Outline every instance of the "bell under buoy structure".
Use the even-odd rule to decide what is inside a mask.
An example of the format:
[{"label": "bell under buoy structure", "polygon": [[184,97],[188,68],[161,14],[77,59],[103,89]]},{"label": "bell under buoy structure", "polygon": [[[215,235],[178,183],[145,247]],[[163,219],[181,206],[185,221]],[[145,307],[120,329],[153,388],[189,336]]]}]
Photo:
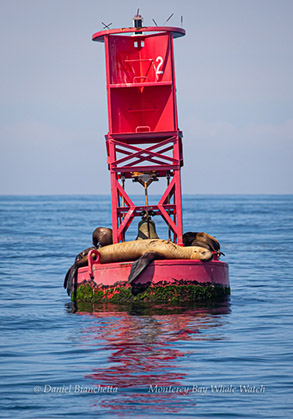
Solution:
[{"label": "bell under buoy structure", "polygon": [[[183,135],[178,126],[174,56],[173,39],[185,36],[185,30],[179,27],[159,26],[144,26],[142,17],[138,14],[134,18],[132,27],[113,29],[107,28],[94,34],[92,40],[104,43],[105,53],[107,101],[108,107],[108,132],[105,136],[108,168],[110,172],[113,244],[125,242],[128,229],[134,220],[140,220],[137,239],[158,239],[153,217],[161,216],[167,227],[167,239],[178,246],[183,246],[181,171],[183,164]],[[74,297],[77,301],[106,302],[126,302],[145,301],[173,302],[205,299],[230,294],[228,264],[219,260],[219,253],[214,252],[212,260],[208,261],[184,259],[174,259],[154,260],[139,276],[133,283],[129,284],[128,279],[132,265],[132,260],[103,263],[98,250],[92,249],[88,255],[88,265],[78,269],[74,289]],[[128,192],[127,182],[137,182],[143,187],[144,203],[137,204]],[[150,204],[148,190],[149,186],[156,181],[163,181],[165,186],[158,202]]]}]

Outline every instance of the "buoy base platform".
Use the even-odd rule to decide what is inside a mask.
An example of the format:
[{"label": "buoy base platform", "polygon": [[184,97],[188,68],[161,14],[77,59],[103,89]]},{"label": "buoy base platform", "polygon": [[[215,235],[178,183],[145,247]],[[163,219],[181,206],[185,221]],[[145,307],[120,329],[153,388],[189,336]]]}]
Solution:
[{"label": "buoy base platform", "polygon": [[100,302],[123,303],[172,303],[215,300],[223,298],[230,294],[229,273],[228,264],[218,260],[212,260],[208,262],[203,262],[199,260],[185,260],[181,259],[171,260],[155,260],[129,285],[128,278],[133,262],[120,262],[100,264],[89,258],[89,266],[79,268],[71,298],[77,302],[87,302],[96,303]]}]

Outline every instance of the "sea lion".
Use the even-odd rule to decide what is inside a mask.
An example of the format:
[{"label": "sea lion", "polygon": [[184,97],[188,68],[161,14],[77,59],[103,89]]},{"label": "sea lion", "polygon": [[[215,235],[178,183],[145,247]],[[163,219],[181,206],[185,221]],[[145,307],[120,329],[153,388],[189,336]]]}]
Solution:
[{"label": "sea lion", "polygon": [[105,246],[110,245],[113,243],[112,234],[112,229],[103,227],[97,227],[92,234],[92,242],[94,246],[99,248]]},{"label": "sea lion", "polygon": [[[211,251],[202,247],[192,246],[186,247],[182,247],[175,244],[173,242],[159,239],[147,239],[145,240],[131,241],[109,245],[98,249],[101,263],[126,262],[135,260],[137,262],[134,262],[129,276],[128,281],[130,283],[139,276],[142,272],[153,260],[160,259],[187,259],[207,261],[211,260],[213,256]],[[84,251],[85,255],[74,264],[67,272],[64,283],[64,288],[67,288],[68,295],[70,295],[73,283],[76,277],[78,268],[88,264],[88,252]]]},{"label": "sea lion", "polygon": [[219,252],[220,250],[220,244],[216,238],[206,233],[202,232],[188,232],[183,235],[183,245],[186,246],[201,246],[215,252]]},{"label": "sea lion", "polygon": [[70,295],[74,281],[76,281],[78,268],[88,265],[88,259],[87,257],[90,250],[100,248],[109,245],[113,243],[112,238],[112,229],[103,227],[97,227],[92,234],[93,247],[89,247],[78,254],[75,259],[75,263],[70,267],[66,274],[64,281],[64,286],[67,290],[68,295]]},{"label": "sea lion", "polygon": [[145,239],[147,240],[128,241],[111,245],[98,249],[100,256],[100,263],[122,262],[127,261],[135,260],[148,252],[155,252],[167,259],[197,259],[205,261],[212,259],[212,253],[207,249],[200,247],[182,247],[175,244],[173,242],[160,239]]},{"label": "sea lion", "polygon": [[88,255],[89,251],[93,249],[97,249],[97,247],[95,246],[91,246],[93,247],[90,247],[84,250],[77,255],[75,259],[75,263],[79,261],[83,258]]},{"label": "sea lion", "polygon": [[70,267],[66,274],[64,281],[64,288],[68,290],[67,291],[68,295],[70,295],[72,290],[73,285],[75,282],[77,278],[77,274],[78,268],[85,266],[87,266],[88,262],[88,254],[92,249],[96,249],[96,247],[89,247],[78,254],[75,259],[75,263]]}]

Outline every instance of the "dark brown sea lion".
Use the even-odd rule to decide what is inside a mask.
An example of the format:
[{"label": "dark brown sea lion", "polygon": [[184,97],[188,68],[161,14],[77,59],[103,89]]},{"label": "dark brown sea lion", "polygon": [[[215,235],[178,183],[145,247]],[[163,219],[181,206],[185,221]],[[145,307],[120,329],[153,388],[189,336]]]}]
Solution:
[{"label": "dark brown sea lion", "polygon": [[84,250],[77,255],[75,259],[75,263],[79,261],[85,257],[86,256],[87,256],[90,250],[98,248],[95,246],[91,246],[93,247],[90,247]]},{"label": "dark brown sea lion", "polygon": [[75,282],[77,278],[77,272],[80,267],[87,266],[88,262],[88,254],[92,249],[96,249],[96,247],[89,247],[77,255],[75,259],[75,263],[70,267],[66,274],[64,281],[64,288],[68,290],[67,291],[68,295],[70,295],[72,290],[73,285]]},{"label": "dark brown sea lion", "polygon": [[112,234],[112,229],[103,227],[99,227],[95,229],[92,235],[92,242],[95,247],[101,247],[105,246],[110,245],[113,243]]},{"label": "dark brown sea lion", "polygon": [[103,227],[97,227],[92,234],[92,240],[94,247],[90,247],[84,250],[77,255],[75,259],[75,263],[70,267],[66,274],[64,281],[64,286],[67,290],[68,295],[70,295],[73,285],[76,280],[78,268],[85,266],[87,266],[88,262],[88,254],[90,250],[100,248],[109,245],[113,243],[112,238],[112,229]]},{"label": "dark brown sea lion", "polygon": [[188,232],[183,235],[183,245],[186,246],[201,246],[215,252],[219,252],[220,250],[220,244],[216,238],[206,233],[202,232]]}]

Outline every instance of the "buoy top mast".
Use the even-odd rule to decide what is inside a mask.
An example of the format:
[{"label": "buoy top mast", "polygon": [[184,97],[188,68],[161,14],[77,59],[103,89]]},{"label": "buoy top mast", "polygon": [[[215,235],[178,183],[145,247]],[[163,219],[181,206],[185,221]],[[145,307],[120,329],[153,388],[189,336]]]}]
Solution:
[{"label": "buoy top mast", "polygon": [[[165,26],[143,26],[143,18],[138,12],[133,19],[133,27],[114,29],[109,28],[111,24],[105,25],[103,30],[94,34],[92,40],[105,43],[105,52],[109,131],[106,137],[107,161],[110,172],[113,240],[114,243],[124,241],[126,232],[135,217],[143,217],[148,225],[148,233],[152,216],[160,215],[166,222],[170,240],[172,233],[174,242],[182,245],[181,169],[183,165],[182,134],[178,127],[174,59],[173,38],[184,36],[186,31],[182,28]],[[161,180],[165,177],[166,187],[161,197],[156,205],[149,205],[148,196],[148,188],[153,181]],[[127,192],[126,184],[128,180],[139,183],[144,187],[145,205],[136,205]]]},{"label": "buoy top mast", "polygon": [[[133,18],[133,27],[125,27],[113,29],[109,29],[112,23],[106,24],[102,22],[104,26],[104,30],[98,32],[92,35],[92,40],[95,41],[104,42],[104,36],[114,34],[119,34],[134,33],[143,35],[145,31],[146,32],[160,32],[164,31],[168,32],[172,32],[173,38],[184,36],[186,32],[182,27],[160,26],[153,20],[156,26],[143,26],[143,17],[139,13],[139,8],[136,15]],[[173,15],[173,14],[167,19],[166,23]]]}]

